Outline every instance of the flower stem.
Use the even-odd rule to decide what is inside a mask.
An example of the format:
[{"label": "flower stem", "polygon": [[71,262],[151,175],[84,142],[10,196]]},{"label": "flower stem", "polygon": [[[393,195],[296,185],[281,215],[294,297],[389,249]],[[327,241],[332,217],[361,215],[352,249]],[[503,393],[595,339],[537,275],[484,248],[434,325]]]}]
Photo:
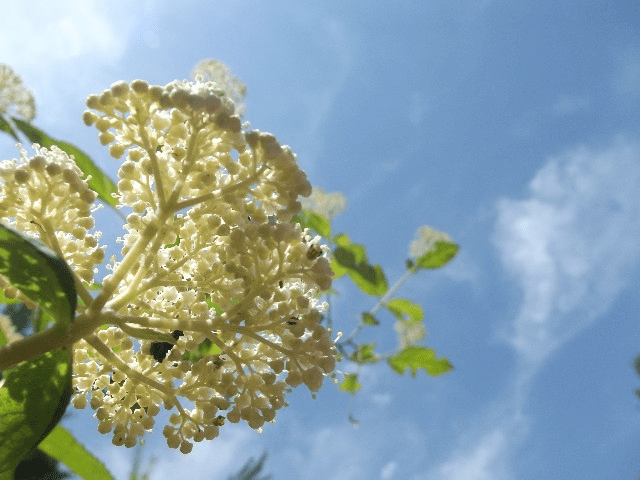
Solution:
[{"label": "flower stem", "polygon": [[102,324],[103,320],[100,316],[94,317],[90,317],[84,314],[80,314],[74,321],[69,328],[62,325],[56,325],[46,330],[25,337],[0,348],[0,371],[11,367],[23,361],[30,360],[49,351],[51,351],[69,346],[92,332]]}]

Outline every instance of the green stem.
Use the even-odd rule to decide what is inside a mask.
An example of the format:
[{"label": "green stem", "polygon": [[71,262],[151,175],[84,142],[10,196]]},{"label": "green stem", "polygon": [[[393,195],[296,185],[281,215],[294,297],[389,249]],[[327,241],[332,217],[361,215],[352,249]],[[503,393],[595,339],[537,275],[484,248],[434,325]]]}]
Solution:
[{"label": "green stem", "polygon": [[30,360],[49,351],[69,346],[96,330],[105,321],[100,316],[92,317],[85,314],[78,315],[75,321],[69,328],[58,325],[43,331],[25,337],[0,348],[0,371],[5,370],[23,361]]}]

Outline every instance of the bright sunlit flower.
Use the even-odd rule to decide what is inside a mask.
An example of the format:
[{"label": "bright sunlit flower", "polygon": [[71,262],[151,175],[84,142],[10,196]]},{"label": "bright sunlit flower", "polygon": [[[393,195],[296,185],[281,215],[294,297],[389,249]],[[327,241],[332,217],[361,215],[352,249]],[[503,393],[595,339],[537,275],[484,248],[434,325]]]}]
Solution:
[{"label": "bright sunlit flower", "polygon": [[230,68],[221,62],[214,59],[206,59],[197,64],[191,74],[191,76],[194,80],[202,82],[213,82],[234,102],[236,115],[241,117],[245,111],[244,101],[247,91],[247,87],[239,78],[232,74]]},{"label": "bright sunlit flower", "polygon": [[[114,83],[110,89],[88,98],[84,122],[97,128],[99,140],[116,160],[123,158],[118,174],[118,206],[128,212],[120,259],[112,258],[97,297],[85,295],[76,322],[88,321],[111,326],[95,331],[74,344],[74,406],[94,408],[100,433],[111,433],[114,445],[134,446],[145,431],[151,430],[161,406],[174,410],[163,430],[168,445],[188,454],[194,442],[215,438],[224,422],[246,421],[252,429],[261,429],[265,422],[273,422],[290,389],[303,383],[312,393],[320,389],[325,376],[334,370],[336,350],[329,331],[320,324],[323,307],[317,300],[319,293],[330,288],[332,272],[319,238],[289,221],[302,208],[297,197],[311,195],[310,185],[289,148],[279,144],[271,134],[244,130],[231,99],[219,85],[200,76],[197,82],[176,81],[161,87],[141,80]],[[94,196],[72,159],[55,147],[49,150],[36,146],[36,156],[2,163],[0,170],[0,219],[48,245],[67,260],[78,280],[90,283],[105,254],[92,218]]]}]

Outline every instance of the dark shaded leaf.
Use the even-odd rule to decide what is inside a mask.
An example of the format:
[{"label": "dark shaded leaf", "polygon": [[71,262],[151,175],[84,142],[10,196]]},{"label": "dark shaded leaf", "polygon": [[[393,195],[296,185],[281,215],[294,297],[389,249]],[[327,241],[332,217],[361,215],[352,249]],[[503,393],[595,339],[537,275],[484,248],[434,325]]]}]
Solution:
[{"label": "dark shaded leaf", "polygon": [[372,326],[376,326],[380,324],[380,323],[372,314],[368,312],[364,312],[362,315],[362,320],[363,324]]},{"label": "dark shaded leaf", "polygon": [[344,234],[339,234],[334,240],[337,246],[333,253],[333,259],[331,266],[335,274],[336,278],[347,274],[364,293],[374,296],[379,296],[385,293],[388,288],[387,281],[380,265],[370,265],[367,260],[366,251],[363,245],[351,243],[348,236]]},{"label": "dark shaded leaf", "polygon": [[0,389],[0,472],[13,471],[21,459],[29,453],[42,440],[49,434],[62,417],[71,396],[71,356],[69,351],[61,349],[46,353],[30,361],[25,361],[10,369],[3,371],[4,383]]},{"label": "dark shaded leaf", "polygon": [[12,285],[40,306],[59,322],[66,324],[74,317],[77,304],[77,295],[73,275],[67,264],[48,248],[40,243],[22,236],[20,233],[0,223],[0,274],[4,275]]}]

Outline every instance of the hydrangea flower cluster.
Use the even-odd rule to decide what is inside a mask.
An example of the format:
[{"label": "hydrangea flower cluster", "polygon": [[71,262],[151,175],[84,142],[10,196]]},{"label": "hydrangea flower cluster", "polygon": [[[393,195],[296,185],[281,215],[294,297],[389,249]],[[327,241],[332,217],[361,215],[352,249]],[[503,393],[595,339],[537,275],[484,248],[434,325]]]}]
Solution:
[{"label": "hydrangea flower cluster", "polygon": [[289,390],[303,383],[312,393],[321,388],[324,377],[334,371],[336,351],[328,330],[321,325],[320,293],[330,287],[332,272],[327,259],[327,247],[290,219],[300,211],[299,196],[310,196],[311,187],[289,147],[281,146],[271,134],[248,129],[235,112],[234,105],[217,84],[201,80],[196,82],[176,81],[160,87],[141,80],[114,83],[110,89],[88,98],[83,121],[98,128],[100,141],[115,159],[124,158],[118,173],[118,207],[128,209],[120,259],[112,257],[97,295],[90,295],[87,288],[104,257],[104,246],[98,246],[100,232],[92,232],[95,196],[70,157],[55,147],[49,150],[37,147],[35,156],[4,163],[0,170],[0,220],[41,240],[61,255],[73,269],[81,300],[75,324],[87,324],[74,346],[73,406],[94,408],[100,433],[113,433],[113,444],[131,447],[152,427],[161,405],[174,411],[163,431],[169,446],[188,454],[194,442],[215,438],[224,422],[246,421],[255,430],[274,420]]}]

